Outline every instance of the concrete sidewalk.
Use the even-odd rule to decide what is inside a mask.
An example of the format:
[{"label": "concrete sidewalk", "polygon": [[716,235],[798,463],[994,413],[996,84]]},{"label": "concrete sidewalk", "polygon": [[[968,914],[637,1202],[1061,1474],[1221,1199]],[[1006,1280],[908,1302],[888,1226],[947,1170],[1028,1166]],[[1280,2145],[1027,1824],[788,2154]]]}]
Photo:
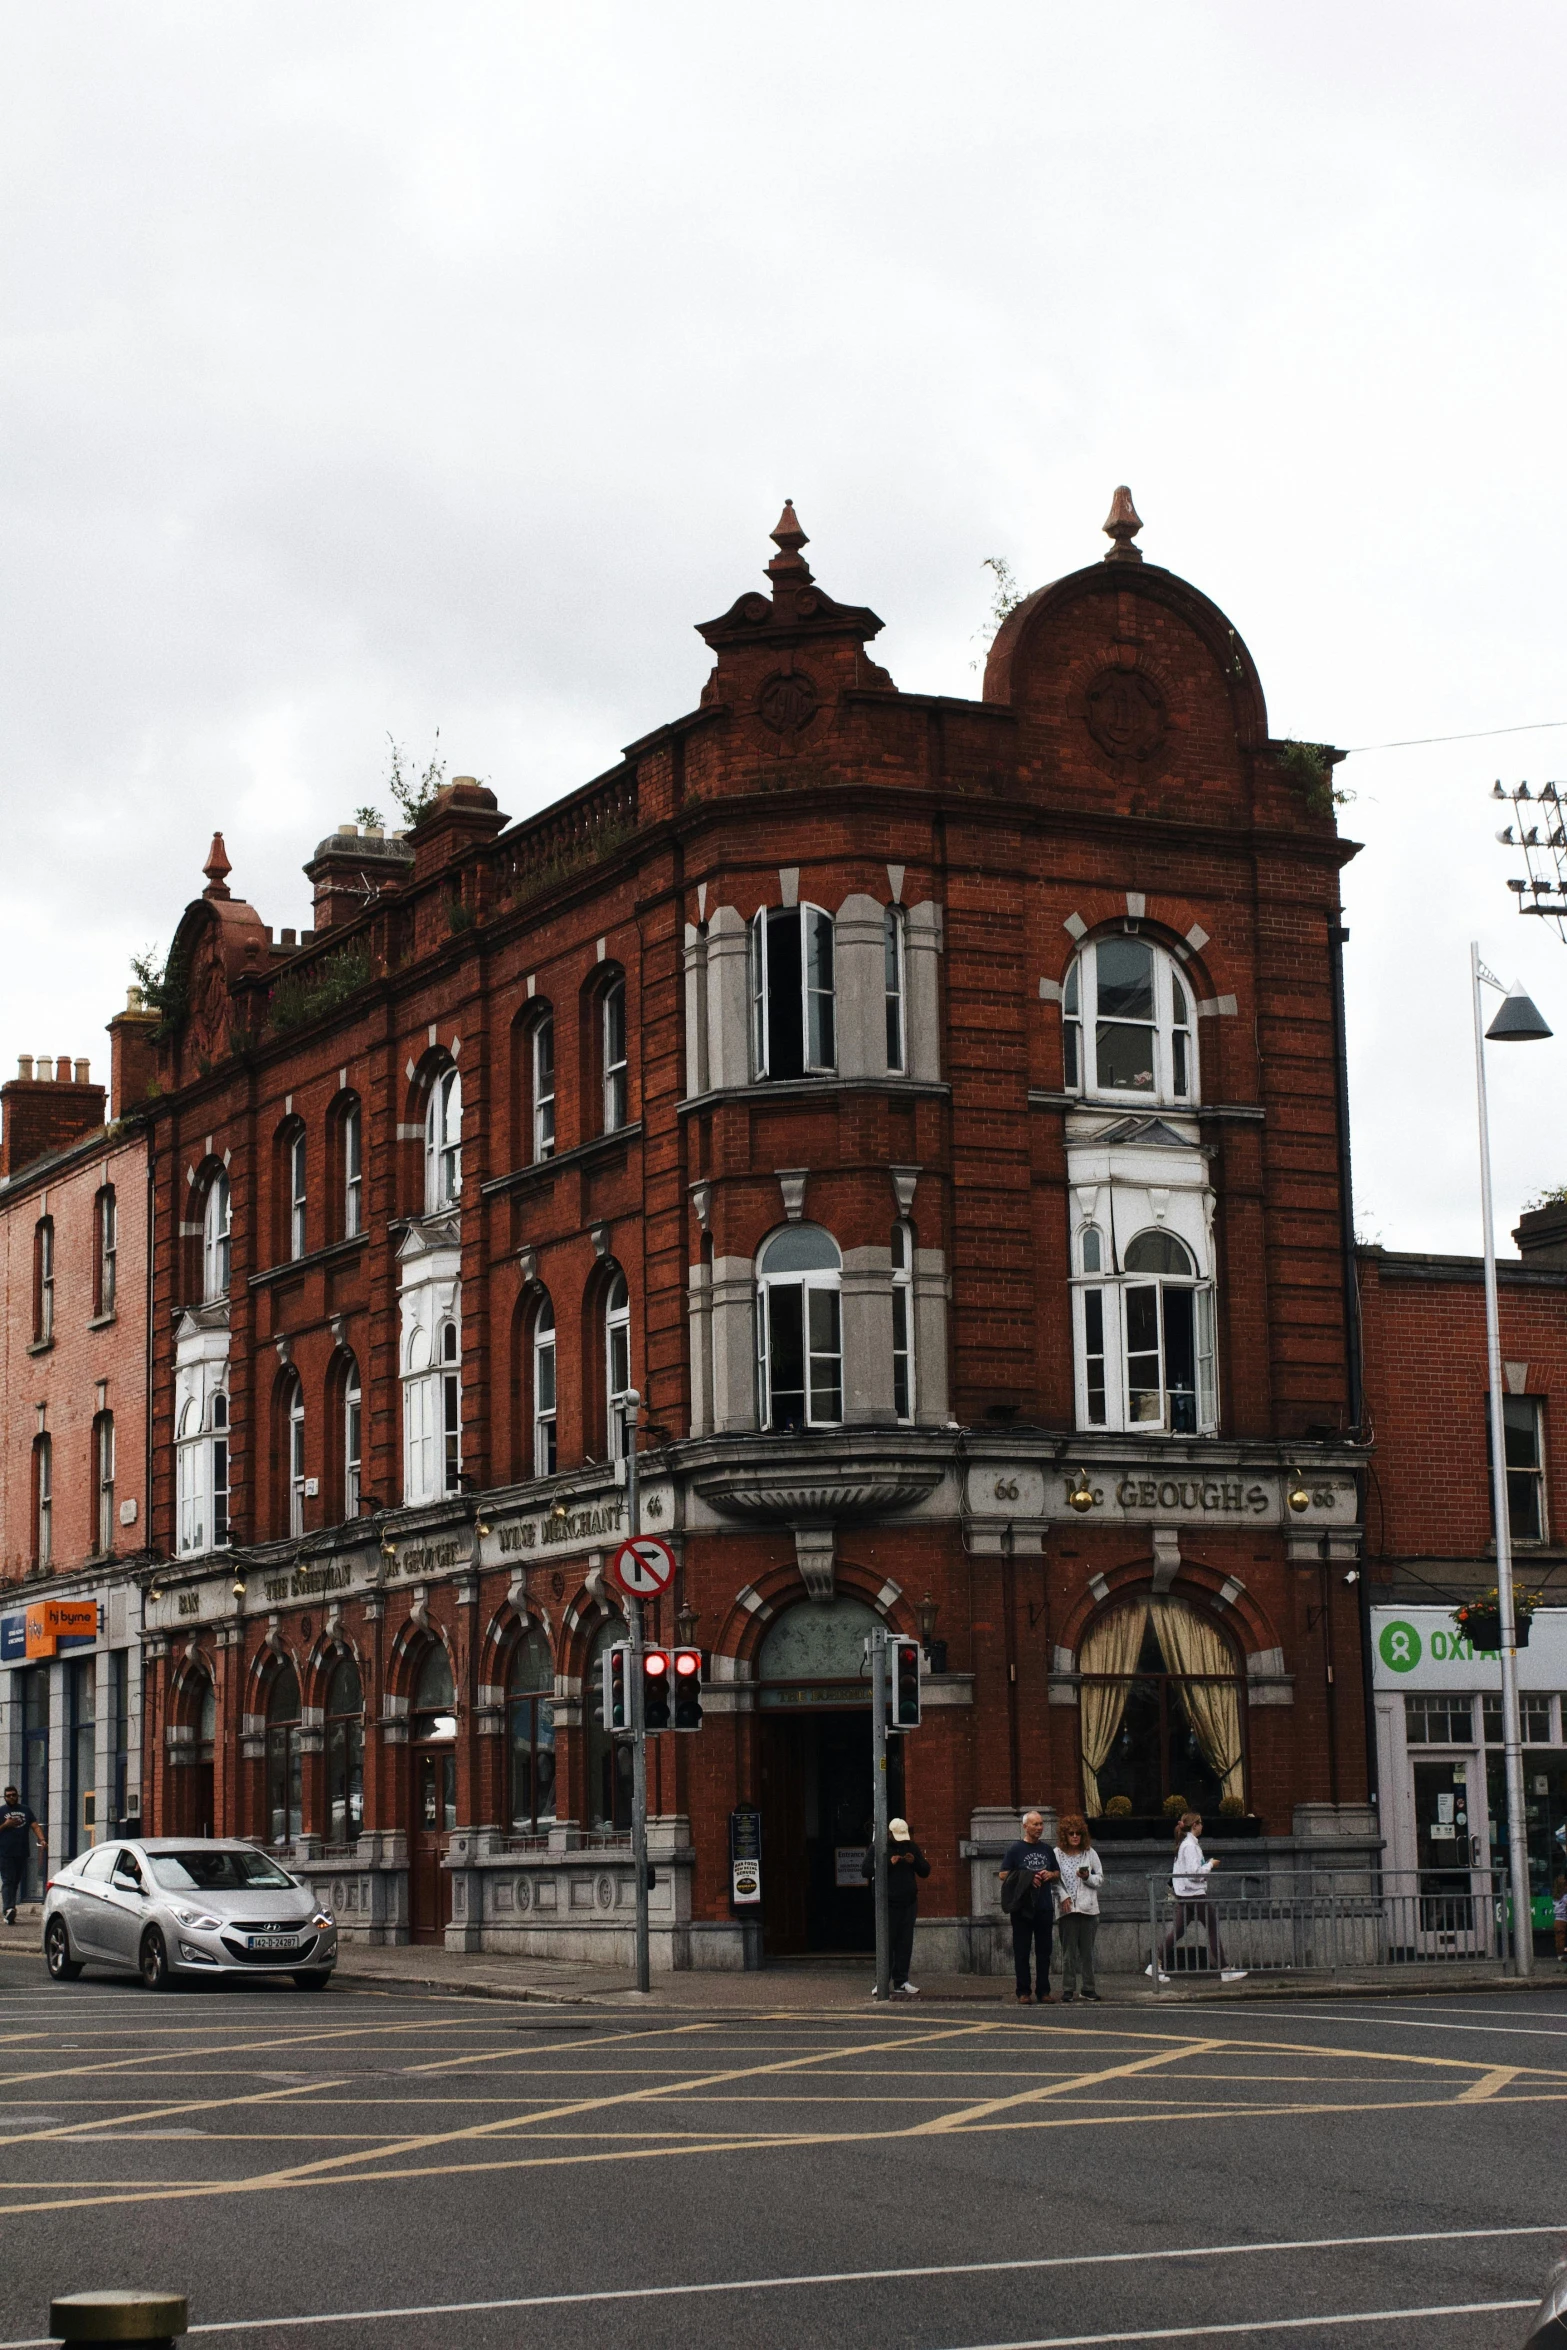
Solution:
[{"label": "concrete sidewalk", "polygon": [[[453,1953],[437,1946],[374,1947],[345,1941],[335,1976],[340,1984],[387,1992],[416,1991],[561,2006],[656,2008],[694,2014],[861,2011],[869,2006],[875,1968],[865,1958],[781,1960],[755,1972],[692,1972],[654,1975],[650,1994],[639,1995],[629,1970],[492,1954]],[[1309,1998],[1406,1997],[1497,1989],[1549,1991],[1567,1986],[1567,1969],[1546,1958],[1527,1984],[1485,1965],[1432,1964],[1345,1973],[1259,1973],[1223,1986],[1196,1973],[1158,1989],[1146,1976],[1101,1975],[1102,2008],[1132,2006],[1156,2010],[1197,2004]],[[917,2001],[897,2000],[896,2006],[958,2006],[1019,2014],[1008,1976],[926,1975]],[[22,1905],[15,1928],[0,1927],[0,1952],[41,1956],[41,1912],[37,1905]]]}]

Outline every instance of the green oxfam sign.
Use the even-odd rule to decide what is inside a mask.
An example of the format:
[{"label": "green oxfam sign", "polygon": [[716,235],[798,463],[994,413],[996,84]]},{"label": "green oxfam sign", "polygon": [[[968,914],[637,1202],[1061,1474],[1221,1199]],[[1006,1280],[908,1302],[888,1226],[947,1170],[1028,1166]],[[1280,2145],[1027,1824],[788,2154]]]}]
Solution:
[{"label": "green oxfam sign", "polygon": [[1384,1625],[1377,1644],[1383,1661],[1394,1672],[1408,1672],[1418,1665],[1422,1652],[1421,1635],[1415,1627],[1405,1621],[1395,1621]]}]

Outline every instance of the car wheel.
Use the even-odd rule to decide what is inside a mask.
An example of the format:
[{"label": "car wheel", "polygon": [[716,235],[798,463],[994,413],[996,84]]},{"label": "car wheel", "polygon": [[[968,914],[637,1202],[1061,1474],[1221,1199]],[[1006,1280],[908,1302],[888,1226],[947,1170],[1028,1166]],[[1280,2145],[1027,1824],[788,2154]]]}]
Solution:
[{"label": "car wheel", "polygon": [[83,1972],[83,1965],[71,1956],[67,1929],[63,1918],[56,1916],[50,1920],[45,1933],[44,1942],[47,1970],[52,1980],[63,1983],[76,1981]]},{"label": "car wheel", "polygon": [[144,1935],[140,1949],[139,1969],[143,1982],[150,1991],[166,1991],[172,1986],[172,1973],[163,1936],[156,1927],[150,1927]]},{"label": "car wheel", "polygon": [[326,1989],[330,1980],[330,1971],[310,1970],[296,1972],[292,1978],[298,1990],[310,1992],[321,1992]]}]

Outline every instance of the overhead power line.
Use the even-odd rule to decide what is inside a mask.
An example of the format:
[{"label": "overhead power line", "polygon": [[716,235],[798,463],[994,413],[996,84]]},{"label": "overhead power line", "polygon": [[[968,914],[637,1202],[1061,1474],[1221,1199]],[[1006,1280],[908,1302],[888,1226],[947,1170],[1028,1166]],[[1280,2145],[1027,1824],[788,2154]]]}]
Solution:
[{"label": "overhead power line", "polygon": [[1567,719],[1559,721],[1544,721],[1437,737],[1417,738],[1360,746],[1351,746],[1347,755],[1407,747],[1424,747],[1430,745],[1486,739],[1530,731],[1543,731],[1567,727]]}]

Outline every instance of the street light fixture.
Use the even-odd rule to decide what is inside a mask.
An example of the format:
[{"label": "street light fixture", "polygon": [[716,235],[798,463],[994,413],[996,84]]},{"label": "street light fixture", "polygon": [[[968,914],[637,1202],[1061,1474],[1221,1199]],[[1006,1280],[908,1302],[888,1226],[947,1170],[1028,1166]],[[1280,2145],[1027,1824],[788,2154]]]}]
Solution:
[{"label": "street light fixture", "polygon": [[[1470,945],[1481,1177],[1492,1485],[1496,1540],[1501,1652],[1505,1779],[1507,1798],[1509,1863],[1515,1972],[1524,1977],[1533,1972],[1533,1926],[1524,1805],[1512,1553],[1506,1470],[1497,1279],[1484,1044],[1547,1040],[1552,1032],[1520,984],[1507,991],[1480,960],[1477,942]],[[1482,988],[1488,984],[1505,998],[1489,1028],[1484,1027]]]}]

